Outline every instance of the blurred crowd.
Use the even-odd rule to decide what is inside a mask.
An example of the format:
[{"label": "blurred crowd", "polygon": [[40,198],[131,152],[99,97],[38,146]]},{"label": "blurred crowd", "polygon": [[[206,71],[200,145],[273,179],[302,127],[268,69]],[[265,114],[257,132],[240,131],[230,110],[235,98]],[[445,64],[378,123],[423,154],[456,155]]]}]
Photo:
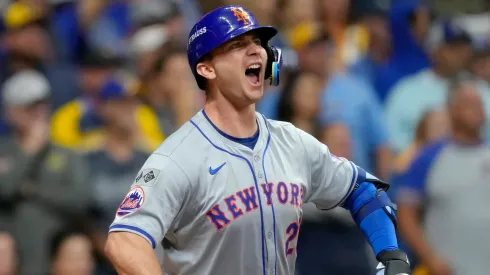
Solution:
[{"label": "blurred crowd", "polygon": [[[251,10],[262,25],[275,25],[281,31],[270,43],[283,49],[285,61],[280,87],[267,88],[256,109],[269,118],[290,122],[326,143],[333,154],[347,158],[391,184],[389,194],[398,205],[398,228],[400,243],[409,253],[416,275],[482,275],[490,270],[490,242],[485,241],[490,230],[490,149],[490,0],[482,0],[77,0],[5,0],[0,2],[0,250],[0,275],[115,275],[103,252],[108,227],[120,202],[148,155],[203,106],[204,93],[198,89],[187,62],[186,50],[188,30],[204,13],[223,4],[239,4]],[[306,203],[298,244],[297,274],[302,275],[371,274],[376,260],[364,238],[347,211],[339,208],[325,213]]]}]

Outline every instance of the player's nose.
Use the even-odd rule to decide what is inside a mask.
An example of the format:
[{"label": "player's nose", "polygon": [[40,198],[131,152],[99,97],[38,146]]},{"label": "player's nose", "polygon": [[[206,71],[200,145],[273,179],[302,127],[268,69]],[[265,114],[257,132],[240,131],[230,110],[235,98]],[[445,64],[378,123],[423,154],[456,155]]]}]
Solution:
[{"label": "player's nose", "polygon": [[260,54],[260,50],[262,49],[261,45],[259,45],[256,43],[252,41],[251,41],[248,46],[247,49],[247,55],[253,56],[254,55],[258,55]]}]

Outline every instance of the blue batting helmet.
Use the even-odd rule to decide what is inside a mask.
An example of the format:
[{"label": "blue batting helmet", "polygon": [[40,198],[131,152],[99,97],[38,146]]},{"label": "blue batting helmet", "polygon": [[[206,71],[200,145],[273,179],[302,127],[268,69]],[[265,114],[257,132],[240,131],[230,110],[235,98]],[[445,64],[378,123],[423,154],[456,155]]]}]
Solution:
[{"label": "blue batting helmet", "polygon": [[253,14],[244,8],[239,6],[226,6],[215,9],[203,16],[193,27],[190,31],[187,48],[188,61],[199,87],[203,90],[205,85],[204,78],[197,73],[196,67],[202,58],[216,48],[230,40],[245,33],[252,31],[258,34],[262,44],[267,53],[268,59],[265,74],[265,79],[271,78],[271,85],[276,86],[279,84],[279,70],[282,65],[282,55],[281,50],[268,44],[269,40],[277,34],[276,28],[269,26],[260,26]]}]

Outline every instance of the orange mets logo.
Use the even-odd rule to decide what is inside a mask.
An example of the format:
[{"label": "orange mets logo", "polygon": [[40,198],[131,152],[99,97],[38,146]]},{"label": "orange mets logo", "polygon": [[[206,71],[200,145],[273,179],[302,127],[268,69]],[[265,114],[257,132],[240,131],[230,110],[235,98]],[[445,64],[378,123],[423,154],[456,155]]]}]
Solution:
[{"label": "orange mets logo", "polygon": [[234,15],[237,19],[237,21],[242,21],[243,23],[243,24],[247,25],[249,24],[248,20],[249,20],[248,14],[244,11],[240,9],[234,8],[232,8]]}]

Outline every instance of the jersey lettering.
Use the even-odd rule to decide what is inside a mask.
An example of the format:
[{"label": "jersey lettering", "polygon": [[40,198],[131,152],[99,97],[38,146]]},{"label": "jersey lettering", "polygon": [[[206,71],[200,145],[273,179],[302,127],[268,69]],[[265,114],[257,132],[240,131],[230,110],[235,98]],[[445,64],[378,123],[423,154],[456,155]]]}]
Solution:
[{"label": "jersey lettering", "polygon": [[242,203],[246,206],[246,211],[249,212],[258,208],[258,204],[257,204],[255,188],[256,187],[252,186],[250,187],[245,189],[237,192],[237,196],[241,199]]},{"label": "jersey lettering", "polygon": [[288,237],[288,238],[286,242],[286,248],[285,246],[286,252],[286,256],[294,255],[293,254],[295,248],[293,247],[291,247],[291,242],[292,242],[297,238],[299,230],[299,226],[300,227],[298,222],[293,222],[288,226],[286,230],[286,234]]},{"label": "jersey lettering", "polygon": [[234,221],[245,213],[241,209],[236,206],[236,199],[234,195],[232,195],[224,199],[229,211],[232,214]]},{"label": "jersey lettering", "polygon": [[224,212],[220,209],[220,205],[216,203],[206,214],[209,218],[217,230],[218,231],[220,231],[226,226],[230,223],[230,221],[226,216]]},{"label": "jersey lettering", "polygon": [[305,191],[303,186],[301,186],[300,190],[300,194],[301,200],[299,200],[299,207],[302,207],[304,198],[304,195]]},{"label": "jersey lettering", "polygon": [[277,186],[277,193],[278,199],[281,204],[285,204],[287,202],[288,198],[288,190],[286,184],[283,182],[279,182]]},{"label": "jersey lettering", "polygon": [[263,191],[265,194],[267,198],[267,204],[268,206],[272,205],[272,199],[273,183],[265,183],[261,184]]},{"label": "jersey lettering", "polygon": [[[251,186],[233,194],[223,199],[224,208],[228,211],[222,211],[219,203],[215,204],[206,214],[211,222],[218,231],[220,231],[227,226],[233,221],[248,213],[258,209],[258,204],[255,186]],[[289,204],[294,207],[299,207],[302,203],[299,197],[300,193],[300,188],[298,184],[290,183],[290,189],[285,182],[279,182],[276,186],[275,195],[278,202],[285,205]],[[268,206],[273,204],[274,183],[261,183],[262,191],[266,195]]]},{"label": "jersey lettering", "polygon": [[[299,187],[298,185],[294,183],[290,183],[291,187],[291,204],[295,206],[299,206],[298,198],[299,196]],[[302,198],[301,199],[302,201]]]},{"label": "jersey lettering", "polygon": [[189,39],[188,44],[191,44],[193,41],[194,40],[201,35],[206,33],[207,30],[206,27],[204,27],[202,28],[195,31],[197,32],[195,32],[191,35]]}]

